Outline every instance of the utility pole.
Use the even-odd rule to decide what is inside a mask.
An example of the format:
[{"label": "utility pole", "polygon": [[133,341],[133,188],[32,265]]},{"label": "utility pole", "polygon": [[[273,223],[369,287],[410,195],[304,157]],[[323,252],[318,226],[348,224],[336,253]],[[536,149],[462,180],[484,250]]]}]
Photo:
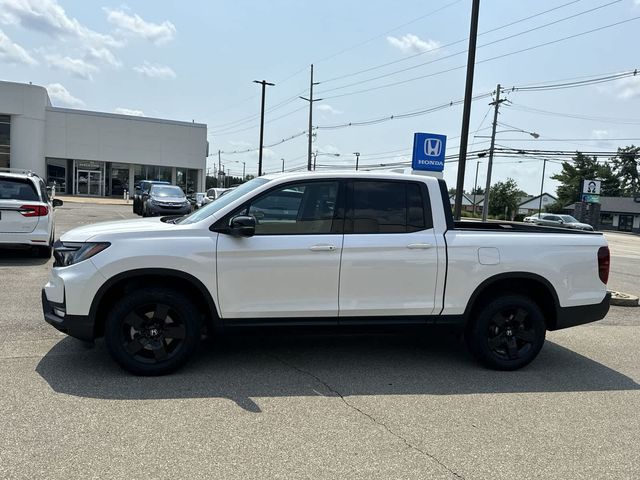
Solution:
[{"label": "utility pole", "polygon": [[465,94],[463,111],[462,126],[460,141],[455,203],[454,204],[454,213],[455,219],[460,219],[464,186],[465,171],[471,107],[472,98],[477,35],[480,0],[473,0],[471,18],[468,53]]},{"label": "utility pole", "polygon": [[276,85],[274,83],[270,83],[264,80],[260,81],[254,80],[254,83],[261,84],[262,86],[261,111],[260,131],[259,148],[258,172],[258,176],[262,176],[262,164],[263,150],[264,128],[265,102],[265,93],[267,85],[272,86]]},{"label": "utility pole", "polygon": [[284,158],[280,159],[282,160],[282,171],[284,174],[285,168],[285,160]]},{"label": "utility pole", "polygon": [[218,169],[217,186],[220,187],[221,180],[222,176],[221,172],[222,172],[221,156],[221,152],[222,151],[218,150],[218,158],[219,162],[218,165]]},{"label": "utility pole", "polygon": [[313,153],[313,169],[315,172],[316,168],[316,162],[318,153],[317,151]]},{"label": "utility pole", "polygon": [[498,83],[496,90],[496,94],[495,101],[490,103],[490,105],[494,105],[494,118],[492,127],[492,131],[488,162],[486,183],[484,195],[484,200],[482,222],[488,221],[487,220],[489,205],[489,198],[491,177],[493,160],[495,145],[495,140],[499,107],[501,103],[505,101],[505,99],[500,100],[501,87]]},{"label": "utility pole", "polygon": [[546,162],[547,160],[545,157],[543,160],[543,166],[541,184],[539,203],[538,217],[539,216],[540,218],[542,206],[542,200],[544,184],[546,166]]},{"label": "utility pole", "polygon": [[243,174],[242,181],[244,182],[246,178],[246,163],[245,161],[241,162],[243,163]]},{"label": "utility pole", "polygon": [[355,170],[357,171],[359,167],[359,160],[360,152],[354,152],[354,154],[356,157],[356,161]]},{"label": "utility pole", "polygon": [[307,170],[311,172],[312,166],[312,161],[311,163],[312,153],[312,131],[313,109],[313,103],[323,99],[313,99],[313,87],[319,83],[313,81],[313,63],[310,66],[310,80],[309,99],[301,96],[299,98],[309,102],[309,113],[308,136],[308,155]]},{"label": "utility pole", "polygon": [[478,176],[478,172],[479,164],[482,162],[478,160],[476,166],[475,179],[473,197],[473,214],[475,218],[476,208],[476,196],[477,192]]}]

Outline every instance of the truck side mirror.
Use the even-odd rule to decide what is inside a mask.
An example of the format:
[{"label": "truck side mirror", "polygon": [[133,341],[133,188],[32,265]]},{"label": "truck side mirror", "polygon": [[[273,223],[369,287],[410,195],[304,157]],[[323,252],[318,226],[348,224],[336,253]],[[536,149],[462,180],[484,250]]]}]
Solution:
[{"label": "truck side mirror", "polygon": [[239,215],[230,219],[229,228],[229,233],[235,236],[250,237],[255,234],[256,220],[253,216],[247,215]]}]

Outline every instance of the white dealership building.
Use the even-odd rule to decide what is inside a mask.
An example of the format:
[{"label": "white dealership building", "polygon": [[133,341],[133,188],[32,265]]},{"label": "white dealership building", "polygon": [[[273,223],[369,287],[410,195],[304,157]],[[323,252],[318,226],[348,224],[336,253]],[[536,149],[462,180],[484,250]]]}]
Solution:
[{"label": "white dealership building", "polygon": [[122,196],[125,190],[132,191],[135,183],[143,179],[165,180],[182,187],[185,192],[203,191],[208,146],[206,125],[195,123],[55,107],[51,103],[46,89],[40,86],[0,81],[0,167],[30,170],[44,178],[48,185],[56,184],[56,192],[77,195],[100,196]]}]

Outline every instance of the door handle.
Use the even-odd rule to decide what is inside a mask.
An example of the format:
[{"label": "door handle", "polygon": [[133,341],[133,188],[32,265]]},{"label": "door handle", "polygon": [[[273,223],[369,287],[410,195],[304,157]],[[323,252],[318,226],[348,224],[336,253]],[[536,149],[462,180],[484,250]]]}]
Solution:
[{"label": "door handle", "polygon": [[309,250],[314,251],[331,251],[336,250],[336,246],[332,245],[314,245],[310,247],[309,246]]},{"label": "door handle", "polygon": [[415,243],[407,245],[407,248],[412,249],[428,249],[432,247],[434,245],[427,243]]}]

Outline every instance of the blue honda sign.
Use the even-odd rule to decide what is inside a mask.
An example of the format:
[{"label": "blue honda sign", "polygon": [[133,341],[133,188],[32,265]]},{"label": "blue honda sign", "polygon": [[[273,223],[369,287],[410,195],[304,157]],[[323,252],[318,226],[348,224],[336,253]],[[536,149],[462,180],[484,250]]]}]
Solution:
[{"label": "blue honda sign", "polygon": [[446,135],[427,133],[414,133],[414,141],[412,163],[412,169],[415,170],[442,172],[444,168],[444,162],[446,146]]}]

